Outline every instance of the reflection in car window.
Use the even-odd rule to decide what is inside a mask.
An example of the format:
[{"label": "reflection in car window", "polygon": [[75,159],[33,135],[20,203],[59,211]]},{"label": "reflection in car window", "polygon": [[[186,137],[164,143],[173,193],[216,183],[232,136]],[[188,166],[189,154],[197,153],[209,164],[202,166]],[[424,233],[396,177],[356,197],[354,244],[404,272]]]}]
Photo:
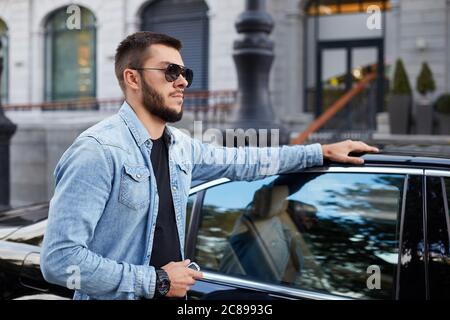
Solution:
[{"label": "reflection in car window", "polygon": [[398,224],[404,179],[403,175],[332,173],[296,173],[254,182],[232,182],[209,189],[205,196],[196,248],[196,259],[204,268],[244,278],[310,290],[359,298],[392,299],[394,294],[395,275],[398,257]]},{"label": "reflection in car window", "polygon": [[195,259],[203,269],[218,270],[226,248],[229,244],[228,240],[238,219],[244,214],[246,206],[252,201],[254,192],[265,184],[274,180],[276,178],[273,177],[262,180],[253,182],[239,182],[227,183],[207,190],[203,203],[200,224],[196,242]]}]

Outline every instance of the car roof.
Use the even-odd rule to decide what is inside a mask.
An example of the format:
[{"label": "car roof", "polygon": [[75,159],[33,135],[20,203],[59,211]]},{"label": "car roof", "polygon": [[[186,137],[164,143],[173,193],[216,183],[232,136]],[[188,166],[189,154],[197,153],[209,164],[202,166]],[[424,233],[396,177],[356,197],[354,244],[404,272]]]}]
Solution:
[{"label": "car roof", "polygon": [[[425,150],[407,148],[400,146],[388,147],[376,146],[380,149],[380,153],[350,153],[350,156],[355,156],[362,157],[365,161],[364,166],[356,166],[359,167],[372,167],[377,166],[400,167],[423,169],[431,169],[450,170],[450,153],[442,153]],[[325,160],[322,165],[325,167],[329,167],[355,166],[336,162],[334,162]],[[192,189],[210,181],[198,180],[193,180],[191,186]],[[221,180],[221,178],[216,179],[217,180]]]},{"label": "car roof", "polygon": [[[417,150],[398,147],[398,149],[392,148],[380,148],[380,153],[351,153],[350,156],[358,156],[363,158],[366,166],[380,165],[399,166],[419,168],[427,169],[428,168],[450,169],[450,154],[437,152],[426,150]],[[324,165],[328,164],[334,166],[343,164],[341,163],[326,161],[325,160]]]}]

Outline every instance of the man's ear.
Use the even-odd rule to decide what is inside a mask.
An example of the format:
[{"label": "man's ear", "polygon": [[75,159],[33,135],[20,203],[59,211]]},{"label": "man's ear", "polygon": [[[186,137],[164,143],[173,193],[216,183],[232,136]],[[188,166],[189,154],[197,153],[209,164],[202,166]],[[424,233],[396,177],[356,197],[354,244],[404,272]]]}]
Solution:
[{"label": "man's ear", "polygon": [[128,87],[133,90],[139,90],[140,88],[140,81],[141,81],[137,71],[135,70],[129,69],[125,69],[123,72],[123,76],[125,87]]}]

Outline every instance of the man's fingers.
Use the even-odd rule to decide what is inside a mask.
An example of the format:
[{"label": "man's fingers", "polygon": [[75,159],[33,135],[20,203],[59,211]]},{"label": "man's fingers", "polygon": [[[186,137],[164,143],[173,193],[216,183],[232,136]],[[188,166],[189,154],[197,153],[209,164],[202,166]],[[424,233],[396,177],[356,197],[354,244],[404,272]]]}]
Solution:
[{"label": "man's fingers", "polygon": [[187,260],[182,261],[182,264],[187,267],[191,261],[189,259],[185,259]]},{"label": "man's fingers", "polygon": [[365,142],[359,141],[346,140],[336,144],[328,145],[323,145],[324,154],[324,158],[334,161],[338,162],[351,164],[360,165],[364,164],[364,160],[360,157],[352,157],[348,154],[355,153],[365,153],[372,152],[376,153],[380,151],[377,147],[367,145]]},{"label": "man's fingers", "polygon": [[364,163],[364,159],[359,157],[347,157],[345,162],[348,163],[352,164],[359,165]]},{"label": "man's fingers", "polygon": [[189,269],[189,275],[195,279],[199,279],[203,278],[203,273],[195,270]]},{"label": "man's fingers", "polygon": [[379,152],[379,149],[375,147],[371,146],[368,145],[362,142],[360,142],[361,146],[361,151],[370,152]]},{"label": "man's fingers", "polygon": [[352,151],[361,152],[379,152],[379,149],[375,147],[367,145],[366,143],[359,141],[353,142],[352,140],[351,145]]}]

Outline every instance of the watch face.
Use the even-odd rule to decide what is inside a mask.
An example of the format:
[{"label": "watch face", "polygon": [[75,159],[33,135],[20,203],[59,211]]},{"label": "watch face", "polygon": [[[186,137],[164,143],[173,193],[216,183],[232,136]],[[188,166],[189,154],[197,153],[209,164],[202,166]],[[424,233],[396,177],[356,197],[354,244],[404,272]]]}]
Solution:
[{"label": "watch face", "polygon": [[164,295],[169,291],[169,281],[166,279],[161,279],[159,283],[158,289],[161,294]]}]

